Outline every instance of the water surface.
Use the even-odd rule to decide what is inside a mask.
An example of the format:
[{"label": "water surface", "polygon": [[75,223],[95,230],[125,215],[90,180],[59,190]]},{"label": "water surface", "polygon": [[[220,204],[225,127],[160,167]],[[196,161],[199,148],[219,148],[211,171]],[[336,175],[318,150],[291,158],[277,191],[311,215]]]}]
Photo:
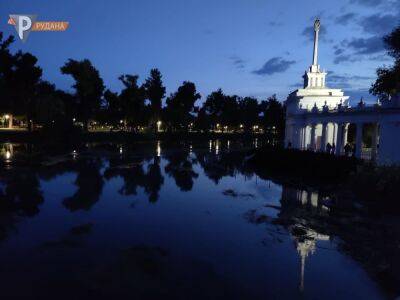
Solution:
[{"label": "water surface", "polygon": [[259,177],[246,162],[244,148],[259,146],[259,140],[249,145],[237,142],[214,141],[169,145],[163,142],[151,143],[139,143],[129,146],[112,144],[88,145],[75,149],[47,152],[28,145],[3,144],[2,151],[3,163],[0,180],[0,269],[1,295],[7,299],[82,299],[92,297],[99,299],[158,299],[163,296],[178,299],[291,299],[295,298],[316,299],[383,299],[389,292],[382,286],[359,256],[353,240],[355,214],[346,207],[340,207],[330,198],[311,189],[286,186]]}]

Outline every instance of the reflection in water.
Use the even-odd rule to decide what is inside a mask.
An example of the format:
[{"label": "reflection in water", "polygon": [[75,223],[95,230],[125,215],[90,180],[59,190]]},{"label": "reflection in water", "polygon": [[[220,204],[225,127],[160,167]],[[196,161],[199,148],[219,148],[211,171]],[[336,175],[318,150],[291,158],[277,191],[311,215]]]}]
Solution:
[{"label": "reflection in water", "polygon": [[[245,152],[233,150],[245,148],[245,144],[234,141],[212,140],[199,145],[183,142],[176,148],[169,148],[159,141],[153,144],[115,145],[91,145],[58,155],[48,155],[34,166],[26,167],[12,163],[18,160],[18,152],[27,152],[25,147],[9,144],[2,147],[3,159],[7,159],[7,148],[10,153],[10,168],[0,170],[0,262],[5,270],[13,269],[12,274],[0,270],[0,279],[11,290],[36,296],[55,291],[44,287],[43,282],[54,282],[53,286],[65,289],[65,299],[80,292],[87,297],[106,296],[139,298],[184,295],[186,299],[234,299],[299,298],[299,289],[304,298],[337,298],[331,290],[342,289],[343,298],[353,296],[347,287],[353,285],[358,297],[379,298],[379,294],[368,277],[359,278],[361,272],[357,261],[375,278],[376,271],[370,265],[386,266],[385,262],[399,254],[400,235],[392,226],[387,233],[381,226],[372,226],[371,219],[357,211],[339,209],[342,204],[317,191],[278,185],[258,174],[245,161]],[[154,205],[143,205],[129,211],[124,197],[138,198],[143,195]],[[385,268],[386,282],[397,282],[399,268],[396,264]],[[345,252],[353,264],[335,265]],[[385,287],[389,292],[398,291],[396,283]],[[182,192],[193,191],[184,194],[187,201],[177,201]],[[15,282],[22,286],[27,285],[31,288],[15,289]],[[261,140],[253,140],[251,146],[260,146]],[[319,274],[330,273],[329,278],[323,278]],[[50,221],[53,226],[49,226],[49,216],[58,216]],[[19,222],[27,217],[26,227]],[[12,263],[8,253],[15,253]],[[32,270],[29,276],[24,274],[27,269]],[[248,221],[259,226],[249,225],[241,216]],[[63,205],[55,206],[59,198]],[[10,234],[18,228],[20,234]],[[365,254],[375,253],[372,259]],[[18,238],[31,242],[21,243]],[[180,189],[170,189],[174,184]],[[108,196],[113,201],[103,201]]]},{"label": "reflection in water", "polygon": [[5,164],[9,164],[11,161],[14,151],[14,147],[12,143],[5,143],[1,148],[1,156],[2,156],[5,163]]},{"label": "reflection in water", "polygon": [[156,153],[157,151],[157,156],[160,157],[161,155],[161,142],[159,141],[157,141],[157,148]]},{"label": "reflection in water", "polygon": [[88,210],[98,201],[102,191],[104,183],[102,175],[100,173],[100,168],[102,165],[102,160],[95,158],[85,158],[78,161],[76,169],[78,174],[75,183],[78,189],[73,196],[65,198],[63,202],[66,208],[72,211],[81,210]]},{"label": "reflection in water", "polygon": [[182,149],[181,151],[173,152],[168,153],[164,156],[168,163],[165,167],[165,173],[174,178],[176,184],[180,189],[182,191],[190,191],[192,188],[194,183],[194,179],[198,177],[197,173],[193,171],[193,167],[194,159],[190,156],[190,152],[186,149]]},{"label": "reflection in water", "polygon": [[287,227],[296,244],[296,248],[300,257],[300,281],[299,288],[302,293],[304,290],[304,280],[306,261],[307,258],[315,253],[318,241],[329,241],[329,235],[321,233],[311,228],[304,213],[304,208],[309,214],[325,216],[328,208],[322,204],[322,199],[318,193],[314,191],[300,190],[288,187],[283,187],[282,193],[281,206],[282,208],[279,217],[287,222],[288,218],[291,221]]}]

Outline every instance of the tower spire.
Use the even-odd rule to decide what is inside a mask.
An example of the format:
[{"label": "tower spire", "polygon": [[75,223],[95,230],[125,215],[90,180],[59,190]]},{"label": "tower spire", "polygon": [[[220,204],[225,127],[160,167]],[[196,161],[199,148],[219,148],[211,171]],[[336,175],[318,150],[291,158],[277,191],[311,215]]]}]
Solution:
[{"label": "tower spire", "polygon": [[318,45],[320,26],[321,26],[319,18],[317,18],[314,23],[314,43],[313,60],[313,65],[316,66],[318,65]]}]

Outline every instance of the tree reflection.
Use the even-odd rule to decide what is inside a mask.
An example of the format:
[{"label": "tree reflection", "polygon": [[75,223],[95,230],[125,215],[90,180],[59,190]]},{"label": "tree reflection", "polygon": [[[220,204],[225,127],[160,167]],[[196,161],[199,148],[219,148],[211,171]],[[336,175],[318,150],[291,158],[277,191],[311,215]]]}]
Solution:
[{"label": "tree reflection", "polygon": [[104,183],[102,174],[100,173],[100,169],[102,165],[101,159],[97,158],[87,158],[78,160],[76,168],[77,168],[77,177],[75,183],[78,189],[73,196],[63,199],[63,205],[71,211],[84,210],[88,210],[98,201],[102,191]]},{"label": "tree reflection", "polygon": [[228,176],[233,177],[239,173],[248,177],[254,176],[253,170],[248,165],[244,163],[244,153],[238,151],[228,152],[221,152],[217,155],[213,152],[207,152],[196,149],[194,150],[198,162],[204,171],[205,175],[210,179],[216,184],[219,184],[220,180],[224,177]]},{"label": "tree reflection", "polygon": [[156,202],[159,197],[159,192],[164,182],[164,179],[161,173],[160,165],[160,158],[156,156],[153,160],[147,167],[147,171],[144,170],[145,159],[143,158],[131,157],[127,156],[111,159],[110,160],[110,167],[106,170],[104,175],[107,180],[118,176],[122,178],[124,183],[119,192],[121,194],[125,196],[137,195],[137,189],[140,187],[144,188],[145,193],[149,196],[149,202]]},{"label": "tree reflection", "polygon": [[42,192],[40,188],[40,183],[37,174],[33,170],[23,169],[12,169],[10,170],[1,172],[0,177],[0,183],[1,187],[0,194],[0,240],[6,238],[9,230],[14,227],[14,225],[17,221],[17,216],[27,216],[31,217],[35,215],[39,212],[39,206],[44,200]]},{"label": "tree reflection", "polygon": [[148,167],[147,178],[145,187],[145,191],[149,194],[149,201],[153,203],[157,201],[159,197],[159,192],[164,182],[164,178],[161,174],[160,162],[160,158],[159,157],[155,157],[153,161]]},{"label": "tree reflection", "polygon": [[180,189],[182,191],[190,191],[193,187],[195,177],[196,179],[199,175],[193,171],[193,161],[189,154],[189,150],[185,149],[174,152],[168,153],[165,157],[168,163],[165,167],[165,172],[170,176],[174,178],[176,184]]}]

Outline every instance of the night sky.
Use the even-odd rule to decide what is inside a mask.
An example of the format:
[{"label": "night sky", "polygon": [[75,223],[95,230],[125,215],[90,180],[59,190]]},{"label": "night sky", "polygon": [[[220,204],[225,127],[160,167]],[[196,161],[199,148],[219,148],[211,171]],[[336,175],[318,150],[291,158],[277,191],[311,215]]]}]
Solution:
[{"label": "night sky", "polygon": [[44,70],[44,78],[56,84],[59,89],[71,90],[72,80],[58,70],[68,58],[80,59],[89,58],[99,70],[108,88],[118,92],[122,87],[117,78],[122,74],[138,74],[143,81],[152,67],[157,67],[162,72],[168,93],[173,92],[185,80],[193,81],[204,98],[211,91],[221,87],[226,93],[244,96],[253,96],[262,99],[275,93],[283,101],[289,92],[301,86],[301,77],[312,60],[312,27],[314,18],[319,15],[322,25],[319,62],[322,68],[328,71],[328,84],[333,87],[340,87],[357,102],[361,95],[370,100],[374,98],[367,92],[375,77],[375,71],[378,66],[391,64],[383,47],[382,37],[400,23],[400,0],[304,0],[300,1],[284,0],[100,0],[93,1],[84,0],[0,0],[0,10],[3,15],[0,25],[0,31],[17,36],[15,28],[7,24],[8,14],[38,14],[37,21],[70,21],[68,32],[32,32],[24,45],[18,38],[12,48],[31,52],[39,58],[39,64]]}]

